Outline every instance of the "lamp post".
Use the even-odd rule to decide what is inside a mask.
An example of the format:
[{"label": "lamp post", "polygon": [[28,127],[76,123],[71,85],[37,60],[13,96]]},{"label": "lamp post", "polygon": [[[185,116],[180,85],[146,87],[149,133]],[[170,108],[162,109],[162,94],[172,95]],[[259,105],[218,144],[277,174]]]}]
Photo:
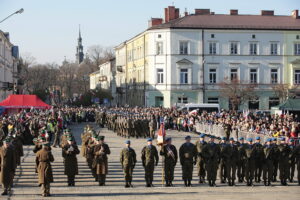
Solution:
[{"label": "lamp post", "polygon": [[22,8],[17,11],[8,16],[2,20],[0,22],[1,24],[3,22],[15,14],[20,14],[24,12],[24,9]]}]

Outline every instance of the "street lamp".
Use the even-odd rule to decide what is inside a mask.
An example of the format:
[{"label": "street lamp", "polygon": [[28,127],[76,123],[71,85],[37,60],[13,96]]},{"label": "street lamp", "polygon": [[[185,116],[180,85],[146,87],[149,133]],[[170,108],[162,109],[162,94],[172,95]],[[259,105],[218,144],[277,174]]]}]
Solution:
[{"label": "street lamp", "polygon": [[8,16],[2,20],[0,22],[1,23],[8,19],[10,17],[14,15],[15,14],[20,14],[24,12],[24,9],[22,8],[17,11]]}]

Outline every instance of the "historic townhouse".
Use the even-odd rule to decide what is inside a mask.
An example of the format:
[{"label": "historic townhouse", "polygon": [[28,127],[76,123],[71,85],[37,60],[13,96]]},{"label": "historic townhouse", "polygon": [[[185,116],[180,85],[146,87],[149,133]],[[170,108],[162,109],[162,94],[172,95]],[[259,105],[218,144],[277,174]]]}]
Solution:
[{"label": "historic townhouse", "polygon": [[[272,88],[276,84],[299,84],[300,77],[299,64],[300,38],[300,21],[298,11],[293,11],[292,16],[280,16],[274,15],[274,11],[261,11],[261,15],[240,15],[237,10],[230,10],[230,14],[216,14],[207,9],[195,9],[195,13],[191,14],[186,13],[181,17],[177,8],[171,6],[165,9],[165,19],[153,18],[149,21],[149,28],[137,36],[121,44],[126,47],[125,76],[125,93],[127,103],[132,102],[128,99],[138,94],[140,98],[140,105],[170,107],[180,103],[220,103],[221,107],[228,109],[230,105],[230,100],[221,96],[219,84],[232,79],[238,79],[246,83],[256,84],[255,93],[257,98],[241,105],[240,109],[268,109],[279,102]],[[118,55],[115,56],[118,64]],[[138,41],[139,45],[134,43]]]}]

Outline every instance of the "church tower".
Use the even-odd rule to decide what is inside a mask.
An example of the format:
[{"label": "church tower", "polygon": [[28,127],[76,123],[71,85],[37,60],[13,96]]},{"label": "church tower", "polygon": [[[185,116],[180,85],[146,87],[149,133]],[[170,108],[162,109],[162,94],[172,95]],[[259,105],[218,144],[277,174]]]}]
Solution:
[{"label": "church tower", "polygon": [[79,35],[77,48],[76,59],[77,64],[81,64],[79,63],[83,62],[84,56],[82,42],[80,27],[79,25]]}]

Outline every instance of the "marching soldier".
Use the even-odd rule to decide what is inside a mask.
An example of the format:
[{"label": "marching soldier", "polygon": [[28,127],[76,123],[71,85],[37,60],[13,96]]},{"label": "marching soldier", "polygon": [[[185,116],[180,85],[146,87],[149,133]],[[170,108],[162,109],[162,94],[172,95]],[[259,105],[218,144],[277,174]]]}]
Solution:
[{"label": "marching soldier", "polygon": [[298,144],[295,148],[295,150],[293,152],[293,156],[295,157],[297,166],[298,178],[297,176],[298,182],[299,187],[300,185],[300,144]]},{"label": "marching soldier", "polygon": [[136,158],[136,154],[134,149],[130,147],[131,143],[128,139],[125,143],[126,147],[121,151],[120,156],[120,163],[121,163],[124,174],[125,180],[125,188],[132,187],[132,180],[133,170],[135,166],[137,161]]},{"label": "marching soldier", "polygon": [[156,148],[153,144],[152,146],[152,138],[148,138],[147,141],[147,146],[143,147],[141,154],[142,154],[141,158],[142,160],[143,166],[145,170],[145,173],[146,187],[153,187],[152,181],[153,183],[153,177],[154,167],[158,165],[159,158],[157,149]]},{"label": "marching soldier", "polygon": [[204,158],[202,154],[203,149],[207,142],[205,142],[204,137],[205,139],[205,134],[203,133],[199,135],[199,140],[195,143],[197,151],[197,165],[198,169],[199,183],[204,183],[205,181],[205,165]]},{"label": "marching soldier", "polygon": [[78,147],[75,142],[74,143],[73,137],[68,137],[67,140],[67,144],[65,144],[62,148],[62,155],[64,159],[64,165],[65,169],[64,173],[68,176],[68,186],[75,186],[75,175],[78,175],[78,165],[76,155],[80,153]]},{"label": "marching soldier", "polygon": [[51,152],[48,147],[49,143],[43,143],[43,148],[36,153],[36,160],[38,176],[38,182],[41,187],[42,191],[42,196],[45,197],[50,196],[50,183],[53,182],[53,177],[52,170],[50,162],[54,162],[54,158]]},{"label": "marching soldier", "polygon": [[94,148],[94,156],[93,167],[95,170],[96,174],[98,178],[99,186],[105,186],[106,175],[108,174],[108,159],[107,155],[111,154],[109,146],[105,143],[104,142],[104,136],[98,136],[96,140],[97,140],[97,143]]},{"label": "marching soldier", "polygon": [[219,173],[220,183],[225,183],[226,181],[227,173],[225,172],[227,172],[226,168],[227,163],[226,162],[228,161],[227,156],[228,156],[228,152],[225,152],[228,150],[226,141],[226,137],[222,137],[221,139],[221,143],[219,144],[220,148],[220,158],[219,169]]},{"label": "marching soldier", "polygon": [[279,169],[280,175],[281,185],[286,186],[287,186],[287,180],[289,177],[289,171],[290,169],[289,164],[289,160],[291,151],[289,147],[285,142],[285,138],[281,138],[280,143],[278,146],[279,154]]},{"label": "marching soldier", "polygon": [[86,150],[86,158],[88,165],[91,170],[93,177],[94,175],[95,181],[98,181],[98,176],[96,174],[95,168],[93,168],[94,154],[94,149],[96,145],[96,138],[98,137],[95,132],[96,131],[93,131],[92,136],[93,137],[88,138],[86,142],[87,147]]},{"label": "marching soldier", "polygon": [[244,181],[245,171],[245,166],[246,154],[245,150],[246,144],[244,143],[244,139],[245,138],[241,137],[239,139],[238,147],[237,145],[238,151],[238,155],[237,170],[237,174],[239,183],[242,183]]},{"label": "marching soldier", "polygon": [[7,139],[4,139],[2,148],[0,148],[0,167],[1,165],[0,172],[0,182],[2,185],[2,187],[4,190],[2,194],[3,196],[8,194],[11,190],[14,175],[16,167],[16,155],[14,151],[15,151],[13,147],[9,138],[5,138]]},{"label": "marching soldier", "polygon": [[277,176],[279,164],[279,152],[280,154],[277,143],[277,139],[276,138],[272,138],[272,145],[274,148],[275,154],[273,166],[273,177],[272,181],[275,182],[277,181]]},{"label": "marching soldier", "polygon": [[262,144],[260,144],[260,138],[258,135],[256,138],[256,141],[254,145],[256,155],[255,156],[255,172],[254,177],[255,175],[255,181],[256,183],[260,183],[261,179],[262,170],[263,166],[264,153]]},{"label": "marching soldier", "polygon": [[182,166],[182,177],[184,181],[184,183],[186,187],[190,187],[192,186],[191,184],[193,172],[193,165],[196,164],[197,156],[197,151],[195,145],[191,143],[191,138],[190,136],[186,136],[185,139],[186,143],[182,144],[179,150],[180,162]]},{"label": "marching soldier", "polygon": [[204,147],[202,151],[202,154],[205,162],[205,166],[207,174],[207,178],[210,187],[216,186],[215,182],[216,180],[218,167],[218,163],[220,158],[220,147],[214,141],[215,136],[210,136],[210,141]]},{"label": "marching soldier", "polygon": [[294,153],[295,149],[294,140],[292,137],[289,141],[289,144],[288,144],[291,150],[290,159],[290,173],[289,182],[293,183],[291,182],[293,182],[294,175],[296,164],[296,158]]},{"label": "marching soldier", "polygon": [[226,164],[226,171],[228,183],[229,186],[234,186],[235,184],[236,175],[236,171],[238,156],[238,150],[233,137],[232,136],[229,140],[230,142],[228,146],[227,144],[228,152],[228,160]]},{"label": "marching soldier", "polygon": [[253,143],[253,139],[251,138],[249,138],[247,139],[248,143],[246,146],[245,151],[246,155],[245,166],[245,177],[247,182],[247,186],[253,186],[253,182],[255,167],[255,154],[256,156],[255,149]]},{"label": "marching soldier", "polygon": [[149,128],[150,136],[153,140],[154,139],[156,127],[157,122],[156,121],[154,117],[152,117],[149,123]]},{"label": "marching soldier", "polygon": [[173,145],[172,144],[172,139],[170,138],[166,138],[166,143],[162,148],[159,155],[164,156],[164,161],[163,159],[164,165],[164,177],[166,182],[165,186],[168,187],[173,186],[172,182],[174,179],[174,172],[175,168],[178,158],[177,150],[175,146]]},{"label": "marching soldier", "polygon": [[271,139],[269,137],[266,142],[266,144],[263,149],[264,154],[263,167],[263,173],[264,185],[266,186],[270,186],[273,176],[273,166],[275,154],[275,150],[271,143]]}]

